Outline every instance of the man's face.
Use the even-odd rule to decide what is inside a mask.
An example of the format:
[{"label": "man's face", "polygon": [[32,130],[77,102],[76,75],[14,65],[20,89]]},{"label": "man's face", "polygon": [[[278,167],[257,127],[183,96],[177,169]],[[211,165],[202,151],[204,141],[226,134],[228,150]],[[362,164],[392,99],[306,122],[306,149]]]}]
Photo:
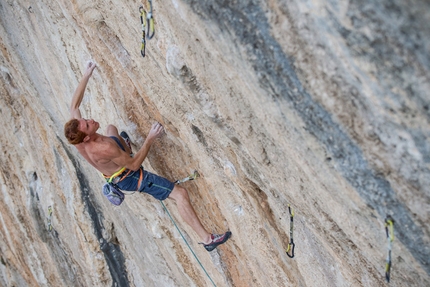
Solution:
[{"label": "man's face", "polygon": [[98,122],[97,122],[92,119],[79,119],[79,124],[78,129],[83,132],[87,134],[89,136],[93,135],[98,130],[100,126]]}]

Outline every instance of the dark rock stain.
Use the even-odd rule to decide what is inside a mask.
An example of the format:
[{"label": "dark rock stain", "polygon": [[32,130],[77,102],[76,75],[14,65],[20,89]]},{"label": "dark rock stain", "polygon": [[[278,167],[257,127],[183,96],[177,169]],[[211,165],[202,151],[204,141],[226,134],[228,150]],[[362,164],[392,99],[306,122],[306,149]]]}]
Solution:
[{"label": "dark rock stain", "polygon": [[106,241],[103,237],[102,232],[104,228],[102,221],[103,214],[96,207],[96,203],[94,202],[94,198],[89,189],[89,184],[88,180],[81,170],[77,162],[64,144],[62,140],[58,138],[72,163],[75,168],[81,192],[81,196],[93,224],[94,232],[100,244],[100,248],[104,254],[105,259],[109,269],[113,282],[112,286],[118,286],[125,287],[130,286],[126,269],[124,256],[119,245]]}]

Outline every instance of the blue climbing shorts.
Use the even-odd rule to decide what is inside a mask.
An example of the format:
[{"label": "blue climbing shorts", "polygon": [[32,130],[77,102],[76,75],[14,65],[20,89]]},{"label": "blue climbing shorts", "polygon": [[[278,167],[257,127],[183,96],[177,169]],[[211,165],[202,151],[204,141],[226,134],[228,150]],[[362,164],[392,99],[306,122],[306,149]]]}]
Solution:
[{"label": "blue climbing shorts", "polygon": [[[125,178],[115,184],[122,190],[127,191],[135,191],[137,190],[141,192],[147,193],[151,195],[155,198],[159,200],[164,200],[169,196],[175,185],[174,183],[162,177],[144,170],[141,166],[139,170],[130,172]],[[141,171],[143,174],[143,179],[139,187],[137,186],[139,182],[140,175]],[[122,175],[117,176],[122,178]],[[125,173],[129,170],[127,170],[123,173]]]},{"label": "blue climbing shorts", "polygon": [[150,194],[155,198],[159,200],[163,200],[167,198],[170,194],[172,191],[175,185],[174,183],[170,181],[165,178],[149,172],[145,170],[144,174],[144,178],[141,185],[140,192],[144,192]]}]

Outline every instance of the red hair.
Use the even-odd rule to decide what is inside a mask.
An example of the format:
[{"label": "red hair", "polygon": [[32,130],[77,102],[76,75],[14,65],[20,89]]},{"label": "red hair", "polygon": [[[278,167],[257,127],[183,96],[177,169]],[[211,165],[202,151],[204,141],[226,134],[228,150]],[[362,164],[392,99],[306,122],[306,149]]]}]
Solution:
[{"label": "red hair", "polygon": [[87,134],[79,130],[78,131],[79,121],[76,119],[72,119],[65,124],[64,129],[64,133],[69,143],[74,145],[82,143]]}]

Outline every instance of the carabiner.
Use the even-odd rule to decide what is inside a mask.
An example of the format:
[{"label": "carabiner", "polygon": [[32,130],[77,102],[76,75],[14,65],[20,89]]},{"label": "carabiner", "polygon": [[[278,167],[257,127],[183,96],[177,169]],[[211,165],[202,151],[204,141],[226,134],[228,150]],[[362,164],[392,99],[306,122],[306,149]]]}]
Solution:
[{"label": "carabiner", "polygon": [[183,179],[175,181],[174,183],[177,184],[183,183],[187,181],[194,180],[199,177],[200,177],[200,176],[197,170],[195,170],[193,174],[191,174],[187,177]]},{"label": "carabiner", "polygon": [[141,53],[142,57],[145,57],[146,39],[145,30],[146,32],[145,21],[142,19],[146,18],[146,12],[142,4],[139,8],[141,24],[142,26],[142,32],[141,49]]},{"label": "carabiner", "polygon": [[[287,256],[291,258],[295,257],[294,256],[294,251],[295,245],[293,239],[293,238],[294,220],[293,222],[294,215],[294,211],[290,206],[288,203],[288,208],[290,216],[290,241],[287,247],[286,252]],[[291,251],[291,255],[290,256],[289,251]]]},{"label": "carabiner", "polygon": [[153,11],[152,0],[148,0],[148,1],[150,5],[150,10],[147,14],[146,21],[147,19],[147,35],[148,39],[152,39],[155,33],[155,29],[153,15]]},{"label": "carabiner", "polygon": [[52,205],[48,206],[48,231],[52,231],[53,227],[52,229],[52,215],[53,211],[52,210],[52,206],[50,206]]},{"label": "carabiner", "polygon": [[[286,252],[287,256],[291,258],[294,258],[294,252],[295,244],[292,242],[290,242],[287,247]],[[290,249],[291,251],[291,256],[289,253]]]},{"label": "carabiner", "polygon": [[385,228],[388,244],[388,252],[386,260],[385,269],[385,274],[386,282],[390,282],[392,261],[392,253],[391,255],[392,250],[392,246],[394,239],[394,219],[389,215],[388,215],[385,220]]}]

